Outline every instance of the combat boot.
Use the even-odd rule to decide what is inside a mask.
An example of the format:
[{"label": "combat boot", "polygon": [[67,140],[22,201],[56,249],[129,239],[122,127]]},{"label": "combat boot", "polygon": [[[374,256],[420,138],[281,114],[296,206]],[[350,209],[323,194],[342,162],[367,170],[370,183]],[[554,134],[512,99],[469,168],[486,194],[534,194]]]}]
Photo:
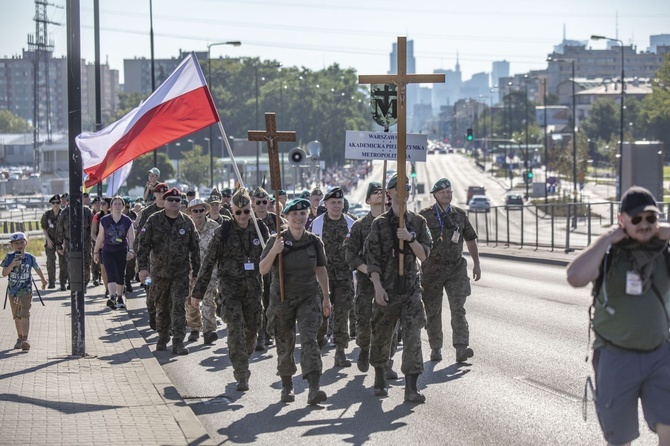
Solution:
[{"label": "combat boot", "polygon": [[376,366],[375,369],[374,394],[377,396],[388,396],[388,390],[385,375],[386,372],[385,367]]},{"label": "combat boot", "polygon": [[172,353],[178,355],[186,355],[190,352],[189,351],[183,344],[183,340],[178,340],[173,338],[173,344]]},{"label": "combat boot", "polygon": [[404,401],[414,403],[424,403],[426,399],[424,395],[419,392],[417,388],[417,384],[418,374],[412,374],[405,377],[405,388]]},{"label": "combat boot", "polygon": [[246,377],[242,377],[237,381],[236,390],[239,391],[248,391],[249,389],[248,378]]},{"label": "combat boot", "polygon": [[159,337],[159,339],[156,346],[156,350],[159,351],[165,351],[167,348],[167,339],[160,339]]},{"label": "combat boot", "polygon": [[156,313],[154,312],[150,313],[149,314],[149,325],[152,330],[156,330]]},{"label": "combat boot", "polygon": [[197,330],[191,330],[187,340],[190,342],[194,342],[198,340],[199,336],[199,331]]},{"label": "combat boot", "polygon": [[456,361],[460,363],[462,363],[466,361],[470,358],[474,356],[474,354],[473,350],[465,345],[457,345],[456,348]]},{"label": "combat boot", "polygon": [[397,380],[398,376],[397,372],[393,370],[393,366],[394,362],[391,358],[386,365],[385,368],[385,376],[386,380]]},{"label": "combat boot", "polygon": [[203,334],[203,342],[208,345],[213,344],[218,338],[218,334],[214,331],[208,331]]},{"label": "combat boot", "polygon": [[55,289],[55,283],[54,281],[50,281],[48,285],[48,289]]},{"label": "combat boot", "polygon": [[320,380],[320,372],[314,371],[306,375],[309,384],[308,401],[308,405],[317,405],[327,399],[327,397],[324,391],[320,390],[319,382]]},{"label": "combat boot", "polygon": [[258,336],[255,348],[255,351],[265,351],[265,344],[264,333],[261,329],[261,331]]},{"label": "combat boot", "polygon": [[436,348],[431,350],[430,360],[434,362],[441,361],[442,359],[441,348]]},{"label": "combat boot", "polygon": [[291,376],[281,376],[282,386],[281,396],[280,401],[283,402],[295,402],[295,397],[293,391],[293,384]]},{"label": "combat boot", "polygon": [[357,364],[359,371],[363,372],[367,372],[369,369],[369,350],[365,349],[361,349],[357,360]]},{"label": "combat boot", "polygon": [[343,347],[337,347],[336,349],[335,358],[334,362],[336,367],[350,367],[351,365],[351,361],[347,359]]}]

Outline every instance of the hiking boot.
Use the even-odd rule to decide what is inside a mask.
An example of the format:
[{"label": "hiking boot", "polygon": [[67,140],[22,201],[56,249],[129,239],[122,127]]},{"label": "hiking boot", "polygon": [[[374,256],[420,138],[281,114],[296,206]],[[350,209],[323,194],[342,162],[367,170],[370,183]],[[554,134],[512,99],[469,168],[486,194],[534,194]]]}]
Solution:
[{"label": "hiking boot", "polygon": [[174,342],[174,340],[173,339],[173,344],[172,353],[178,355],[188,355],[189,351],[185,346],[184,348],[183,342]]},{"label": "hiking boot", "polygon": [[474,356],[474,353],[472,349],[466,346],[462,345],[457,347],[456,354],[456,361],[460,363],[466,362],[467,360],[468,359]]},{"label": "hiking boot", "polygon": [[293,392],[293,384],[291,376],[281,376],[282,384],[282,388],[280,402],[295,402],[295,396]]},{"label": "hiking boot", "polygon": [[61,284],[60,287],[60,291],[66,291],[66,286],[63,284]]},{"label": "hiking boot", "polygon": [[149,316],[149,325],[152,330],[156,330],[156,314],[154,313],[150,313]]},{"label": "hiking boot", "polygon": [[30,345],[28,342],[26,338],[22,338],[22,341],[21,348],[23,351],[27,351],[30,349]]},{"label": "hiking boot", "polygon": [[443,360],[442,359],[441,348],[435,348],[431,350],[430,360],[435,362]]},{"label": "hiking boot", "polygon": [[414,403],[424,403],[426,399],[424,395],[419,392],[417,388],[417,384],[418,374],[406,375],[405,380],[406,384],[405,389],[404,401]]},{"label": "hiking boot", "polygon": [[95,278],[92,282],[93,286],[96,287],[100,285],[99,281],[96,279]]},{"label": "hiking boot", "polygon": [[108,299],[106,304],[109,308],[113,310],[117,309],[116,300],[115,296],[113,296]]},{"label": "hiking boot", "polygon": [[22,337],[18,337],[16,342],[13,348],[16,349],[21,349],[22,343],[23,343],[23,339]]},{"label": "hiking boot", "polygon": [[133,291],[133,289],[131,284],[128,280],[125,284],[125,288],[127,293],[132,293]]},{"label": "hiking boot", "polygon": [[388,390],[385,375],[385,367],[375,367],[374,395],[379,396],[388,396]]},{"label": "hiking boot", "polygon": [[398,375],[396,371],[394,371],[392,367],[393,363],[391,360],[390,362],[385,368],[385,376],[386,380],[396,380],[398,379]]},{"label": "hiking boot", "polygon": [[238,391],[248,391],[249,389],[248,378],[246,377],[242,377],[244,378],[240,378],[237,382],[236,389]]},{"label": "hiking boot", "polygon": [[357,364],[359,371],[363,372],[367,372],[369,369],[369,350],[365,349],[361,349],[357,360]]},{"label": "hiking boot", "polygon": [[259,352],[261,351],[265,351],[266,348],[265,347],[264,337],[263,336],[259,336],[257,339],[256,345],[255,347],[255,351]]},{"label": "hiking boot", "polygon": [[327,342],[326,336],[323,336],[317,340],[317,345],[318,343],[319,350],[323,350],[323,349],[326,344],[326,340]]},{"label": "hiking boot", "polygon": [[324,391],[320,390],[319,384],[320,378],[320,374],[317,370],[309,373],[306,377],[309,383],[308,402],[309,405],[317,405],[322,402],[326,401],[327,397]]},{"label": "hiking boot", "polygon": [[203,342],[208,345],[213,344],[218,338],[218,334],[214,331],[208,331],[203,334]]},{"label": "hiking boot", "polygon": [[187,340],[189,342],[194,342],[198,340],[199,338],[199,331],[197,330],[191,330]]},{"label": "hiking boot", "polygon": [[117,308],[126,308],[126,306],[125,304],[122,296],[118,296],[116,304]]},{"label": "hiking boot", "polygon": [[49,282],[48,287],[48,289],[55,289],[55,283],[53,282]]},{"label": "hiking boot", "polygon": [[165,351],[167,348],[167,342],[168,341],[159,339],[156,346],[156,350],[159,351]]},{"label": "hiking boot", "polygon": [[336,351],[335,357],[335,361],[334,362],[336,367],[350,367],[351,365],[351,361],[347,359],[344,350],[344,348],[338,347]]}]

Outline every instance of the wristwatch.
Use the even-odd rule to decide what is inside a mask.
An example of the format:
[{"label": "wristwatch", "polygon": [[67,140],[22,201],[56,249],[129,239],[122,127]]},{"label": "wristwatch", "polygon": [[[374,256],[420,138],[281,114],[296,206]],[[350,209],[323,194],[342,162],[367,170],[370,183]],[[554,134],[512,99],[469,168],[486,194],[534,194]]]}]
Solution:
[{"label": "wristwatch", "polygon": [[412,233],[412,238],[407,242],[410,243],[410,244],[416,241],[416,234],[412,232],[411,235]]}]

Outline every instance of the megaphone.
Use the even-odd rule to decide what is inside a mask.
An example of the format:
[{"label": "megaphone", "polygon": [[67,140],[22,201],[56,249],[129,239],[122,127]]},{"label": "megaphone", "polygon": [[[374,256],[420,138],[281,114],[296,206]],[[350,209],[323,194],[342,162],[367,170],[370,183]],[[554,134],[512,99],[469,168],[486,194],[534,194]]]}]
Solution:
[{"label": "megaphone", "polygon": [[303,151],[300,147],[296,147],[292,149],[291,149],[288,154],[289,160],[292,165],[302,165],[304,162],[306,158],[306,154],[304,150]]}]

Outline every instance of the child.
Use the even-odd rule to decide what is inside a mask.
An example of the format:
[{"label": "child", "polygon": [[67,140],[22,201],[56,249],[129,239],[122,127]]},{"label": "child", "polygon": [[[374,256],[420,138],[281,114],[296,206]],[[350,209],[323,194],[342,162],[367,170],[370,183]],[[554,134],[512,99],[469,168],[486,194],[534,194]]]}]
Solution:
[{"label": "child", "polygon": [[28,342],[29,320],[32,296],[32,289],[31,268],[35,269],[42,281],[42,290],[46,288],[47,282],[34,256],[25,252],[27,241],[26,235],[20,231],[10,235],[10,245],[14,252],[7,254],[1,264],[3,278],[9,275],[8,292],[12,314],[15,322],[18,338],[14,348],[26,351],[31,348]]}]

